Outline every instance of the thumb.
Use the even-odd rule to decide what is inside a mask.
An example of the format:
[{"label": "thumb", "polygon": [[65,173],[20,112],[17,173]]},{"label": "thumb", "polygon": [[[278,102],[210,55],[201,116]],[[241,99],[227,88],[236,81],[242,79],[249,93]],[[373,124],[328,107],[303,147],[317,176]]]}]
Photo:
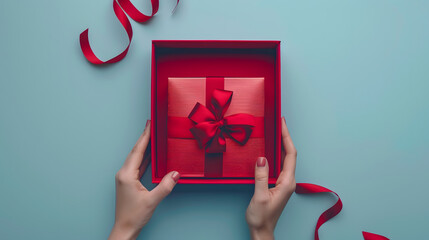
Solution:
[{"label": "thumb", "polygon": [[167,195],[169,195],[175,186],[180,177],[180,174],[176,171],[172,171],[165,175],[157,187],[156,187],[151,191],[155,199],[158,203],[162,201]]},{"label": "thumb", "polygon": [[256,162],[255,167],[255,190],[254,195],[256,198],[261,197],[265,197],[268,193],[268,176],[269,168],[267,160],[265,157],[259,157]]}]

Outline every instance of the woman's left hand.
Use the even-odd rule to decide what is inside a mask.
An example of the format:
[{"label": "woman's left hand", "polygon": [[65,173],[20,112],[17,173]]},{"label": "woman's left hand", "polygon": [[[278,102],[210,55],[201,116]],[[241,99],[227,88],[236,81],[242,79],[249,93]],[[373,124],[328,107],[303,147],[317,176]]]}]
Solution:
[{"label": "woman's left hand", "polygon": [[149,157],[145,156],[145,152],[147,148],[150,138],[150,120],[148,120],[144,131],[125,161],[123,165],[116,175],[116,200],[115,223],[109,238],[110,240],[117,239],[136,239],[142,228],[147,224],[154,212],[157,206],[173,189],[181,175],[177,172],[173,171],[165,175],[159,185],[149,192],[141,183],[140,180],[149,162]]}]

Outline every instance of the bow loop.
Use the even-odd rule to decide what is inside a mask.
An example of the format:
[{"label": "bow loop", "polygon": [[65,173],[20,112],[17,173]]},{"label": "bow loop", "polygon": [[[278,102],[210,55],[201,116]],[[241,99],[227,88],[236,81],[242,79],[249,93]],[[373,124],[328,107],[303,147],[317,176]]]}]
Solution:
[{"label": "bow loop", "polygon": [[224,116],[232,100],[232,91],[219,90],[217,89],[213,91],[211,102],[208,108],[199,103],[197,103],[191,112],[188,117],[195,125],[190,130],[194,136],[200,148],[205,148],[206,153],[220,153],[226,151],[226,142],[225,137],[229,137],[238,143],[244,145],[250,137],[255,125],[255,120],[253,116],[249,114],[240,113],[225,117]]},{"label": "bow loop", "polygon": [[231,91],[221,90],[215,89],[212,94],[212,98],[209,107],[215,116],[217,120],[221,120],[227,110],[228,109],[232,99],[232,96],[233,92]]},{"label": "bow loop", "polygon": [[255,120],[253,116],[249,114],[245,114],[242,113],[229,116],[224,119],[228,124],[225,125],[225,133],[231,138],[241,145],[244,145],[250,137],[251,134],[253,130],[251,126],[255,126]]},{"label": "bow loop", "polygon": [[198,102],[197,102],[188,117],[194,124],[198,124],[204,122],[208,122],[215,121],[216,119],[215,115],[207,108],[203,105]]}]

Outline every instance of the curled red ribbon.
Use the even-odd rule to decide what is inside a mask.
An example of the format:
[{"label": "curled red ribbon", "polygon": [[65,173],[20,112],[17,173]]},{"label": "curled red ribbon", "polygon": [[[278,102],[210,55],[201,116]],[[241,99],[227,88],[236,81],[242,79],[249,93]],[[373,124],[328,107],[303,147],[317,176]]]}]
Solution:
[{"label": "curled red ribbon", "polygon": [[363,231],[362,233],[365,240],[389,240],[389,239],[383,236],[376,234]]},{"label": "curled red ribbon", "polygon": [[226,151],[226,144],[225,137],[228,137],[243,145],[248,141],[255,125],[255,117],[249,114],[240,113],[224,117],[224,115],[231,103],[233,92],[224,90],[215,89],[212,94],[211,103],[206,107],[199,103],[197,103],[191,112],[188,117],[195,125],[190,130],[199,144],[200,148],[205,148],[207,153],[221,153]]},{"label": "curled red ribbon", "polygon": [[[159,0],[151,0],[152,8],[152,15],[146,15],[142,13],[128,0],[113,0],[113,6],[114,12],[119,21],[122,25],[126,31],[129,39],[129,42],[126,48],[121,53],[114,57],[106,61],[102,61],[95,55],[90,46],[89,42],[88,33],[89,29],[87,29],[80,34],[80,43],[81,49],[84,55],[88,61],[94,64],[98,65],[103,64],[114,63],[120,61],[127,55],[133,36],[133,32],[131,24],[126,15],[127,14],[135,21],[140,23],[145,22],[152,18],[158,11],[159,5]],[[176,5],[173,11],[174,12],[177,7],[179,0],[177,0]]]},{"label": "curled red ribbon", "polygon": [[[297,183],[295,192],[298,194],[302,194],[325,193],[331,193],[335,194],[338,198],[337,202],[331,207],[325,211],[320,215],[316,225],[314,239],[319,240],[318,230],[323,224],[329,220],[337,215],[342,209],[343,205],[341,200],[338,194],[331,190],[321,186],[313,184],[307,183]],[[383,236],[367,232],[363,232],[363,236],[365,240],[390,240]]]}]

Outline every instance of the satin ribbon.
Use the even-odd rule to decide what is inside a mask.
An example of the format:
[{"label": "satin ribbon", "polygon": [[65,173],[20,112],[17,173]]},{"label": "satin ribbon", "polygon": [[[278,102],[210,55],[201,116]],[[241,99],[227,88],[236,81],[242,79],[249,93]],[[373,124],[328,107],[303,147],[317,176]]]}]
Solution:
[{"label": "satin ribbon", "polygon": [[388,238],[377,234],[367,232],[363,231],[362,233],[365,240],[389,240]]},{"label": "satin ribbon", "polygon": [[[337,202],[331,207],[325,211],[320,215],[316,225],[314,237],[315,240],[319,240],[318,230],[323,224],[329,220],[337,215],[342,209],[343,205],[341,200],[338,194],[331,190],[321,186],[313,184],[307,183],[297,183],[295,192],[298,194],[302,194],[325,193],[331,193],[335,194],[338,198]],[[390,240],[383,236],[367,232],[363,232],[363,236],[365,240]]]},{"label": "satin ribbon", "polygon": [[[114,12],[119,21],[122,25],[126,31],[128,36],[129,41],[127,47],[121,53],[114,57],[106,61],[100,60],[94,53],[91,47],[90,47],[88,35],[89,29],[87,29],[80,34],[80,43],[81,49],[84,55],[88,61],[94,64],[98,65],[111,63],[115,63],[122,60],[127,54],[133,37],[133,32],[131,24],[126,15],[127,14],[135,21],[141,23],[145,22],[152,18],[158,11],[159,7],[159,0],[151,0],[152,10],[152,15],[146,15],[142,13],[128,0],[113,0],[113,6]],[[179,0],[177,0],[173,13],[176,9],[179,2]]]},{"label": "satin ribbon", "polygon": [[215,89],[213,91],[211,100],[207,107],[199,103],[197,103],[191,112],[188,117],[195,125],[190,130],[197,141],[200,148],[204,148],[207,153],[221,153],[226,151],[226,144],[225,137],[229,137],[241,145],[244,145],[249,139],[255,124],[255,117],[249,114],[240,113],[224,117],[224,115],[231,103],[233,92],[224,90]]}]

